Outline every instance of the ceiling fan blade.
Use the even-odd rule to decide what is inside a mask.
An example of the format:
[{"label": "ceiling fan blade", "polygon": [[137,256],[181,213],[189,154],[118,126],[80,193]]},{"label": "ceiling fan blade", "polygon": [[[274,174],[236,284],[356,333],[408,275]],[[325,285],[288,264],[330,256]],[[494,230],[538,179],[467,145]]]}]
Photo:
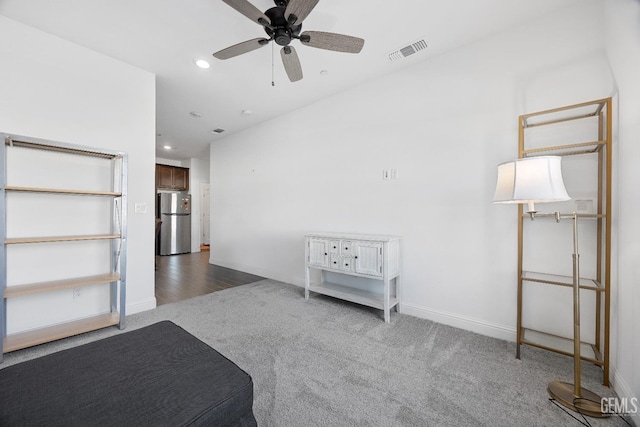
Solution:
[{"label": "ceiling fan blade", "polygon": [[319,0],[290,0],[286,8],[285,12],[285,16],[289,22],[290,25],[299,24],[305,19],[317,4]]},{"label": "ceiling fan blade", "polygon": [[266,27],[271,25],[270,19],[258,9],[253,5],[246,0],[223,0],[223,2],[227,4],[243,15],[255,22]]},{"label": "ceiling fan blade", "polygon": [[364,39],[356,37],[340,34],[326,32],[312,31],[305,31],[300,36],[300,41],[304,44],[309,46],[327,50],[350,53],[359,53],[364,45]]},{"label": "ceiling fan blade", "polygon": [[301,80],[303,77],[303,75],[300,62],[294,47],[290,46],[284,46],[281,50],[281,55],[285,70],[291,82],[295,82]]},{"label": "ceiling fan blade", "polygon": [[212,55],[218,59],[225,60],[257,49],[268,44],[269,40],[264,38],[255,38],[229,47],[221,50]]}]

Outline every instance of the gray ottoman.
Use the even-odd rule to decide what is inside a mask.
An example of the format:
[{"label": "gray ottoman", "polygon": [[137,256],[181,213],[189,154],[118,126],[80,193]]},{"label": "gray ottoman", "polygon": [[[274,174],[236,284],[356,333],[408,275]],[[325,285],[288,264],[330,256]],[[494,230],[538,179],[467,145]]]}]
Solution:
[{"label": "gray ottoman", "polygon": [[147,327],[121,334],[8,367],[0,370],[0,425],[5,426],[188,426],[255,426],[256,422],[252,411],[253,397],[253,383],[251,377],[228,359],[172,322],[164,321]]}]

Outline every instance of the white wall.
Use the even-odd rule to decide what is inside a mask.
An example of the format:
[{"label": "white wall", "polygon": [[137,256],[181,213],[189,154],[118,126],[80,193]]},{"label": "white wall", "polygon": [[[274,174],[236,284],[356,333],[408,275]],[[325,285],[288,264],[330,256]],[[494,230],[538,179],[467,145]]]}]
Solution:
[{"label": "white wall", "polygon": [[[590,1],[467,46],[312,105],[213,144],[211,149],[212,221],[212,262],[296,284],[303,284],[303,235],[310,231],[341,231],[403,235],[403,311],[506,339],[514,339],[516,311],[516,208],[491,204],[498,163],[517,157],[517,118],[519,114],[606,97],[612,93],[613,82],[603,52],[600,2]],[[398,168],[398,180],[382,181],[382,169]]]},{"label": "white wall", "polygon": [[[608,58],[617,84],[618,94],[617,98],[618,126],[615,142],[619,147],[619,155],[617,159],[617,176],[618,248],[616,293],[613,300],[613,320],[617,334],[617,345],[614,349],[615,355],[616,374],[614,378],[616,389],[621,396],[632,397],[640,396],[640,304],[640,267],[637,262],[640,257],[640,224],[637,219],[640,206],[637,185],[640,180],[640,169],[638,163],[640,156],[640,82],[637,78],[640,74],[640,2],[633,0],[606,0],[604,9],[605,43]],[[636,424],[640,421],[636,416]]]},{"label": "white wall", "polygon": [[[107,149],[125,151],[129,154],[127,305],[128,313],[155,308],[154,283],[154,224],[155,80],[151,74],[0,16],[0,93],[0,132]],[[37,297],[43,308],[34,310],[42,321],[47,322],[54,312],[73,313],[77,305],[92,305],[92,293],[74,301],[70,289],[60,305],[53,307],[47,303],[46,295]],[[55,265],[50,258],[44,258],[40,267],[64,272],[74,269],[74,259]],[[16,332],[34,326],[16,319],[9,309],[8,322],[9,332]],[[135,203],[147,205],[146,213],[134,213]]]}]

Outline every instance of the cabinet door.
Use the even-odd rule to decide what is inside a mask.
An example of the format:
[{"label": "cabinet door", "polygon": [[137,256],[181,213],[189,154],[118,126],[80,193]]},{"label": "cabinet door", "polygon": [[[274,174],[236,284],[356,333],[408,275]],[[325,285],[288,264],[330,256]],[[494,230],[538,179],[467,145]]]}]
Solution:
[{"label": "cabinet door", "polygon": [[189,176],[189,171],[187,168],[175,167],[173,170],[173,188],[177,190],[188,190]]},{"label": "cabinet door", "polygon": [[382,277],[382,243],[378,242],[352,242],[355,253],[355,272],[361,274]]},{"label": "cabinet door", "polygon": [[328,240],[312,238],[309,241],[309,265],[323,267],[329,267],[329,261],[328,252],[329,244]]},{"label": "cabinet door", "polygon": [[156,188],[163,188],[168,189],[172,188],[173,182],[173,168],[172,166],[157,164],[156,167]]}]

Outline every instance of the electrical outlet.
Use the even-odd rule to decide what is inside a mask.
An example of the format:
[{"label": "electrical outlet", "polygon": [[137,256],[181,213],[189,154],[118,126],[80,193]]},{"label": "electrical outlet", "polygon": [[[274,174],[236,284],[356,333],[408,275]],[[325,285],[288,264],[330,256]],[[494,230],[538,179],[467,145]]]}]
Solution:
[{"label": "electrical outlet", "polygon": [[81,297],[81,288],[74,288],[73,291],[73,299],[77,299]]},{"label": "electrical outlet", "polygon": [[394,168],[390,170],[390,179],[397,179],[398,177],[398,169],[396,168]]}]

